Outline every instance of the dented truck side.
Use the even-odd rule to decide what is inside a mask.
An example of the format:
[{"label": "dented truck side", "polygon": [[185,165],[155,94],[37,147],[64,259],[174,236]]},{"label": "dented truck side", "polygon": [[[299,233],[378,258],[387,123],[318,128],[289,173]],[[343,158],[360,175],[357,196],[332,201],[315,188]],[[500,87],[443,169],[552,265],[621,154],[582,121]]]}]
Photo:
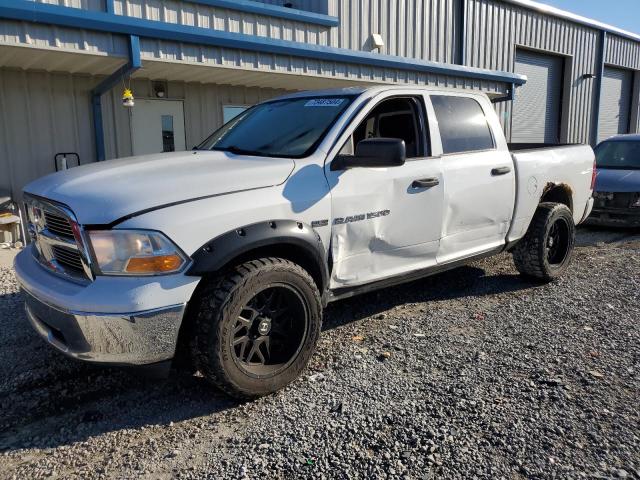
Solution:
[{"label": "dented truck side", "polygon": [[44,177],[26,187],[25,196],[33,243],[16,258],[15,270],[27,297],[27,314],[33,326],[51,345],[80,360],[125,365],[169,364],[175,357],[188,358],[210,381],[236,397],[249,398],[273,392],[293,380],[304,369],[319,335],[323,308],[328,302],[442,271],[488,255],[512,250],[520,272],[546,282],[564,274],[571,258],[575,225],[586,219],[592,207],[593,150],[583,145],[548,147],[516,146],[510,151],[489,97],[481,93],[434,88],[373,87],[297,93],[260,104],[221,128],[195,150],[103,162]]}]

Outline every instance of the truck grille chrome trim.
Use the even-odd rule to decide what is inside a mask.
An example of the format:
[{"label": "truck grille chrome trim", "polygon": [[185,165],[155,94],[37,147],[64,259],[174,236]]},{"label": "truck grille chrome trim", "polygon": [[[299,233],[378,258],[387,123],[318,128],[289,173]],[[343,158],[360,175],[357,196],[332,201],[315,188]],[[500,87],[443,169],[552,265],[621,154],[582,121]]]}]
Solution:
[{"label": "truck grille chrome trim", "polygon": [[75,216],[71,210],[64,206],[44,199],[25,195],[25,210],[27,211],[29,232],[35,245],[34,252],[39,263],[52,272],[78,282],[85,283],[93,280],[90,257],[86,248],[82,228],[78,223]]}]

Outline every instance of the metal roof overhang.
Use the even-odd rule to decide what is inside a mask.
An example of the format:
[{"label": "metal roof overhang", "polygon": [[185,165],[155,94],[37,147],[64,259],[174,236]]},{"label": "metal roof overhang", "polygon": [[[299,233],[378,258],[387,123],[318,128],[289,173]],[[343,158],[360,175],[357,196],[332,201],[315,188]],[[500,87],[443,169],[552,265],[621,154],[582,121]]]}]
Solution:
[{"label": "metal roof overhang", "polygon": [[502,0],[502,1],[535,11],[589,27],[609,33],[614,34],[621,37],[640,42],[640,35],[617,28],[608,24],[585,17],[542,3],[530,0]]},{"label": "metal roof overhang", "polygon": [[90,11],[23,0],[0,0],[0,17],[24,21],[130,35],[202,45],[206,45],[320,60],[433,74],[518,85],[526,83],[525,77],[512,73],[494,71],[457,65],[452,65],[394,56],[296,42],[221,31],[205,28],[168,23],[118,15],[111,13]]}]

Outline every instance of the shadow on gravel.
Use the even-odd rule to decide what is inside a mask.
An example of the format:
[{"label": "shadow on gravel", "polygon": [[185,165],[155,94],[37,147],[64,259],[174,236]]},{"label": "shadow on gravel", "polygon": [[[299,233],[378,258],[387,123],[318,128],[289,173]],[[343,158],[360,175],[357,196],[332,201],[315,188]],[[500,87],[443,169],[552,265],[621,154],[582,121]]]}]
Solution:
[{"label": "shadow on gravel", "polygon": [[[162,380],[147,378],[130,369],[97,367],[69,359],[54,350],[33,332],[23,313],[21,294],[0,295],[0,452],[32,448],[53,448],[78,442],[103,433],[171,423],[211,415],[229,408],[237,407],[238,403],[212,388],[203,378],[194,376],[175,376]],[[214,417],[206,420],[208,424],[216,421]]]},{"label": "shadow on gravel", "polygon": [[609,244],[635,242],[640,242],[640,228],[608,227],[582,226],[577,229],[576,244],[578,247],[591,246],[596,246],[599,244]]},{"label": "shadow on gravel", "polygon": [[[103,433],[170,423],[208,416],[239,405],[213,388],[200,377],[176,376],[163,380],[145,378],[128,369],[102,368],[68,359],[50,347],[32,331],[23,313],[21,295],[0,295],[0,443],[0,451],[28,448],[50,448],[72,444]],[[339,302],[326,310],[325,329],[329,329],[382,312],[400,304],[499,294],[530,288],[536,284],[525,281],[515,274],[486,275],[485,270],[476,266],[467,266],[415,282]],[[202,421],[213,425],[216,421],[215,416]]]},{"label": "shadow on gravel", "polygon": [[540,286],[541,284],[524,279],[517,274],[503,274],[487,276],[485,270],[477,266],[465,266],[450,271],[405,284],[337,302],[329,306],[326,312],[323,329],[327,330],[380,313],[402,304],[428,302],[456,299],[472,296],[477,297],[501,294],[518,291]]}]

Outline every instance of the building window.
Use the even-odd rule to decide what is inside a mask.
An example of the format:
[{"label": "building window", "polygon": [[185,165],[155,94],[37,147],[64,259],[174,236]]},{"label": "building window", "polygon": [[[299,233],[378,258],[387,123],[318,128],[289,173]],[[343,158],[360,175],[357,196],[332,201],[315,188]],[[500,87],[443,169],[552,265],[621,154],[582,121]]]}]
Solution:
[{"label": "building window", "polygon": [[163,152],[175,152],[175,141],[174,132],[173,115],[161,115],[162,130]]},{"label": "building window", "polygon": [[242,106],[224,105],[223,108],[223,124],[227,123],[245,111],[250,107],[246,106]]}]

